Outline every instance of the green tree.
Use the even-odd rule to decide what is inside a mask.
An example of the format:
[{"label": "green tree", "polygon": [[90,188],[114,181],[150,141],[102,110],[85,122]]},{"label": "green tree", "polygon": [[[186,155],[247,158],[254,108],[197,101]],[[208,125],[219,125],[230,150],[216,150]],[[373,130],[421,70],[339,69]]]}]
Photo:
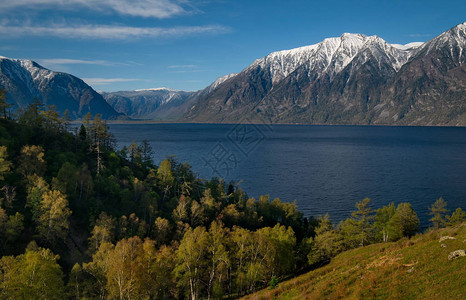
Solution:
[{"label": "green tree", "polygon": [[207,298],[211,299],[212,295],[217,298],[220,298],[224,293],[223,285],[228,279],[228,273],[230,266],[230,261],[228,249],[228,231],[224,228],[222,222],[215,221],[211,223],[209,231],[208,243],[209,273],[207,283]]},{"label": "green tree", "polygon": [[44,109],[43,110],[44,106],[43,104],[38,98],[34,98],[33,102],[29,104],[19,117],[19,123],[28,125],[34,128],[38,128],[43,126],[44,119],[41,113]]},{"label": "green tree", "polygon": [[3,275],[3,279],[0,283],[1,298],[6,299],[31,299],[35,298],[46,299],[63,299],[65,296],[65,292],[63,280],[63,274],[61,269],[57,262],[59,257],[53,254],[49,249],[38,248],[36,249],[27,249],[25,253],[16,257],[3,257],[0,261],[0,271]]},{"label": "green tree", "polygon": [[100,174],[100,170],[103,168],[102,153],[103,149],[109,149],[111,146],[111,134],[108,127],[106,121],[101,119],[101,115],[97,114],[92,121],[90,128],[90,136],[95,150],[97,154],[97,174]]},{"label": "green tree", "polygon": [[38,223],[42,212],[41,207],[41,203],[43,194],[49,190],[49,186],[47,182],[41,177],[35,174],[28,177],[29,182],[27,188],[27,201],[26,205],[31,211],[33,220]]},{"label": "green tree", "polygon": [[140,164],[142,164],[142,151],[140,146],[134,141],[132,141],[132,142],[127,149],[128,151],[129,156],[129,160],[133,163]]},{"label": "green tree", "polygon": [[6,99],[6,95],[7,91],[5,89],[1,89],[0,87],[0,117],[6,119],[7,117],[7,113],[8,109],[12,106],[11,104],[7,103]]},{"label": "green tree", "polygon": [[10,215],[8,219],[5,224],[5,239],[4,243],[13,243],[17,241],[24,229],[24,217],[21,213],[17,212],[13,215]]},{"label": "green tree", "polygon": [[62,193],[74,198],[75,198],[77,183],[78,180],[77,175],[77,167],[72,164],[66,161],[61,167],[56,177],[52,178],[52,188],[58,190]]},{"label": "green tree", "polygon": [[110,243],[102,243],[97,252],[92,255],[92,261],[88,263],[83,263],[83,268],[84,272],[88,274],[93,278],[96,285],[94,290],[97,298],[103,299],[107,298],[107,273],[110,267],[114,245]]},{"label": "green tree", "polygon": [[357,210],[351,213],[352,218],[346,220],[341,224],[340,228],[346,242],[349,247],[352,248],[359,246],[363,246],[367,245],[370,241],[372,237],[372,226],[371,222],[374,218],[372,209],[369,205],[370,201],[369,197],[361,201],[356,203]]},{"label": "green tree", "polygon": [[2,193],[3,191],[3,197],[0,197],[0,206],[3,205],[4,205],[4,207],[11,210],[13,207],[13,203],[16,199],[17,194],[16,191],[16,187],[11,186],[7,184],[5,184],[0,190]]},{"label": "green tree", "polygon": [[89,169],[88,168],[87,164],[83,163],[79,169],[78,169],[76,174],[77,176],[77,195],[78,203],[80,203],[88,199],[91,194],[92,194],[94,186],[92,175]]},{"label": "green tree", "polygon": [[69,218],[72,212],[68,207],[68,202],[65,196],[59,190],[46,191],[42,196],[42,200],[40,204],[41,208],[41,214],[39,220],[38,228],[39,233],[46,241],[51,242],[58,240],[64,240],[69,230]]},{"label": "green tree", "polygon": [[179,248],[176,253],[177,259],[177,265],[175,269],[175,275],[179,282],[179,287],[187,289],[189,297],[193,300],[199,299],[201,288],[202,278],[204,278],[207,262],[205,257],[208,252],[208,242],[209,240],[207,230],[203,227],[198,227],[194,229],[189,228],[181,240]]},{"label": "green tree", "polygon": [[115,235],[115,219],[111,216],[107,215],[105,212],[101,212],[91,232],[91,235],[89,239],[89,247],[93,254],[98,250],[103,243],[109,243],[113,242]]},{"label": "green tree", "polygon": [[168,220],[164,218],[158,217],[155,221],[153,226],[152,235],[155,240],[158,244],[165,244],[169,242],[169,238],[171,234],[171,230],[172,230],[169,220]]},{"label": "green tree", "polygon": [[205,220],[205,214],[203,206],[200,205],[198,201],[193,200],[191,203],[190,226],[195,227],[199,226],[203,224]]},{"label": "green tree", "polygon": [[310,251],[308,255],[308,261],[310,265],[318,264],[327,262],[343,250],[343,242],[342,237],[339,232],[335,230],[333,225],[328,214],[324,216],[318,216],[318,225],[315,229],[316,234],[314,238],[310,240],[311,246]]},{"label": "green tree", "polygon": [[164,201],[169,191],[172,186],[173,186],[174,182],[174,177],[172,173],[172,166],[170,161],[166,159],[164,159],[160,164],[160,165],[157,171],[157,179],[159,180],[160,184],[163,188],[164,192]]},{"label": "green tree", "polygon": [[397,208],[395,213],[389,222],[389,225],[393,228],[395,233],[394,236],[395,239],[402,236],[411,238],[415,233],[419,231],[420,225],[420,221],[416,213],[412,208],[410,203],[400,203]]},{"label": "green tree", "polygon": [[11,162],[7,160],[8,155],[6,146],[0,146],[0,181],[3,181],[4,179],[4,175],[5,175],[10,171],[12,164]]},{"label": "green tree", "polygon": [[141,149],[142,161],[145,166],[148,167],[152,166],[153,164],[152,155],[153,157],[153,151],[152,147],[147,139],[144,139],[142,142]]},{"label": "green tree", "polygon": [[52,130],[56,133],[57,133],[62,129],[63,121],[60,117],[59,113],[56,110],[56,106],[54,105],[49,105],[47,110],[41,111],[40,113],[43,118],[43,123],[47,129]]},{"label": "green tree", "polygon": [[109,254],[110,258],[106,274],[108,295],[110,299],[139,299],[141,296],[141,292],[138,286],[139,282],[137,282],[138,272],[140,272],[140,266],[138,263],[138,257],[142,255],[142,240],[138,237],[133,237],[128,239],[124,239],[118,242],[114,248]]},{"label": "green tree", "polygon": [[429,206],[429,215],[432,215],[432,218],[430,220],[433,224],[433,228],[436,229],[440,228],[445,226],[446,222],[445,217],[447,210],[446,208],[447,204],[441,196],[430,208]]},{"label": "green tree", "polygon": [[27,145],[22,147],[21,152],[19,158],[19,162],[18,171],[26,178],[34,174],[42,177],[46,170],[46,163],[44,159],[44,150],[41,146],[31,145],[31,146]]},{"label": "green tree", "polygon": [[395,204],[393,202],[388,205],[381,208],[377,209],[374,222],[374,228],[376,232],[375,235],[375,239],[378,241],[387,242],[392,239],[394,234],[393,229],[390,225],[390,221],[395,214],[396,210]]},{"label": "green tree", "polygon": [[465,221],[466,219],[466,214],[461,208],[457,208],[452,214],[451,216],[447,216],[449,226],[450,225],[454,225],[459,224]]}]

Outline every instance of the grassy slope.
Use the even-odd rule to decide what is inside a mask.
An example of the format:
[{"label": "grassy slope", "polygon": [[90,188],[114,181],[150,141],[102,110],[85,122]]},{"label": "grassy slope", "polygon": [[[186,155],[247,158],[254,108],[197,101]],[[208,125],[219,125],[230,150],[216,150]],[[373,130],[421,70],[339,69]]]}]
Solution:
[{"label": "grassy slope", "polygon": [[[389,299],[466,299],[466,257],[461,257],[450,262],[447,257],[450,252],[460,249],[466,249],[466,222],[461,225],[443,229],[416,236],[410,240],[404,239],[394,243],[377,244],[345,252],[339,255],[328,265],[287,281],[280,283],[274,290],[266,289],[243,299]],[[439,243],[440,236],[455,236],[457,240],[448,240]],[[447,247],[440,247],[443,243]]]}]

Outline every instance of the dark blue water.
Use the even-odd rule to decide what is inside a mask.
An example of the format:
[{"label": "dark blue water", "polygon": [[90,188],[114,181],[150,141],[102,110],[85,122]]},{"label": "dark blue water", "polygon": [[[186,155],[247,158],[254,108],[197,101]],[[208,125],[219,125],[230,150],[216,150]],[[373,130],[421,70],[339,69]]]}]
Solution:
[{"label": "dark blue water", "polygon": [[175,155],[180,162],[188,161],[202,178],[223,177],[227,180],[241,181],[241,186],[252,198],[267,193],[273,198],[278,197],[283,201],[297,201],[298,207],[306,216],[323,214],[328,212],[335,223],[350,216],[356,202],[366,197],[371,198],[373,207],[377,208],[392,202],[410,202],[419,216],[424,227],[428,225],[428,207],[439,197],[444,197],[451,211],[458,207],[466,208],[466,128],[440,127],[379,127],[357,126],[231,125],[195,124],[114,124],[109,127],[117,139],[118,149],[134,141],[139,142],[147,138],[155,151],[154,157],[156,164],[169,155]]}]

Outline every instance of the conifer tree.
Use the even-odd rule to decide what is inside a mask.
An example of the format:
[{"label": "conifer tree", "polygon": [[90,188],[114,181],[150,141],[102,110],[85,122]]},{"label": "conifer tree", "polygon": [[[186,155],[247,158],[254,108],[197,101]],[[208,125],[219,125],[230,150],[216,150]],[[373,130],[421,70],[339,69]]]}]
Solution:
[{"label": "conifer tree", "polygon": [[429,207],[429,215],[432,215],[432,218],[430,220],[433,224],[433,229],[438,229],[445,226],[446,222],[445,217],[447,210],[446,208],[447,204],[441,196],[440,198],[436,200],[434,204],[433,203],[431,207]]}]

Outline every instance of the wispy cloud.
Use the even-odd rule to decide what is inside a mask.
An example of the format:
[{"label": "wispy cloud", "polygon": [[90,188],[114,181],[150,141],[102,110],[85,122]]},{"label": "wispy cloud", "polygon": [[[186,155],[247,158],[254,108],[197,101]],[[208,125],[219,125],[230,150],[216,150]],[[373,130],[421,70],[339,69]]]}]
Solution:
[{"label": "wispy cloud", "polygon": [[50,59],[37,59],[35,60],[41,64],[48,65],[62,65],[79,64],[92,65],[96,65],[111,66],[116,64],[103,60],[83,60],[77,59],[57,58],[52,58]]},{"label": "wispy cloud", "polygon": [[144,81],[148,81],[146,80],[139,79],[133,78],[82,78],[83,81],[90,85],[106,85],[114,83],[123,82],[127,82]]},{"label": "wispy cloud", "polygon": [[[167,18],[184,14],[195,11],[192,5],[186,0],[139,0],[137,1],[131,0],[48,0],[12,0],[8,1],[0,1],[0,10],[7,10],[27,8],[29,10],[43,10],[50,9],[73,10],[77,8],[83,8],[101,12],[114,12],[123,15],[158,18]],[[190,11],[188,12],[186,7],[190,7]]]},{"label": "wispy cloud", "polygon": [[44,26],[18,26],[0,25],[0,35],[12,37],[35,36],[50,36],[62,38],[102,39],[113,40],[124,40],[130,38],[174,38],[199,35],[202,34],[221,34],[231,32],[228,27],[217,25],[195,26],[182,26],[165,28],[161,27],[138,27],[122,26],[100,25],[82,25],[74,26],[70,25]]}]

